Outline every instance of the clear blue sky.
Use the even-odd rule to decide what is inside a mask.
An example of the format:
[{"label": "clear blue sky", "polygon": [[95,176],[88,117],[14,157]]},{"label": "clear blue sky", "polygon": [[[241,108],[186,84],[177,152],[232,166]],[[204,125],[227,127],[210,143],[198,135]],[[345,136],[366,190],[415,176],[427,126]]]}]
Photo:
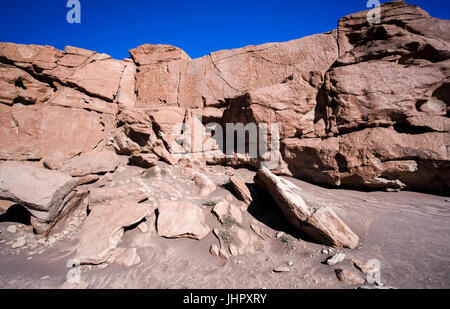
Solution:
[{"label": "clear blue sky", "polygon": [[[160,0],[81,0],[81,24],[67,24],[66,15],[69,10],[66,6],[67,0],[0,0],[0,41],[29,44],[51,45],[62,50],[66,44],[106,53],[117,59],[128,57],[128,50],[145,43],[176,45],[183,49],[193,58],[200,57],[214,51],[272,42],[281,42],[335,29],[339,18],[354,12],[365,10],[367,0],[315,0],[311,1],[293,0]],[[419,5],[436,17],[450,19],[450,0],[408,0],[407,3]]]}]

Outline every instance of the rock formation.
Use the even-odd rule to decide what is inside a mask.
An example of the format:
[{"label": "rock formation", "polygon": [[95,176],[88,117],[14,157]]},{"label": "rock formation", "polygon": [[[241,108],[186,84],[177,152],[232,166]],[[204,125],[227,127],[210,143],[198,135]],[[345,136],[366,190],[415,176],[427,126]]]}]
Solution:
[{"label": "rock formation", "polygon": [[302,190],[289,181],[275,175],[265,168],[259,171],[254,179],[256,183],[267,190],[276,202],[289,222],[315,240],[328,245],[338,247],[356,248],[359,242],[359,238],[336,214],[331,208],[321,205],[307,205],[305,201],[302,197]]},{"label": "rock formation", "polygon": [[[382,23],[369,25],[364,11],[340,19],[336,30],[291,41],[219,51],[194,60],[175,46],[146,44],[131,50],[129,59],[116,60],[104,54],[68,46],[63,51],[47,46],[0,43],[0,215],[16,203],[31,213],[31,223],[36,233],[49,237],[55,225],[68,217],[78,208],[81,213],[69,228],[82,230],[76,258],[83,264],[103,264],[116,259],[118,264],[132,267],[142,262],[135,248],[117,248],[127,229],[139,226],[141,231],[167,238],[207,239],[211,230],[220,243],[207,246],[213,255],[226,259],[260,250],[262,242],[274,237],[264,231],[263,220],[249,219],[250,209],[261,202],[252,187],[229,171],[213,174],[206,165],[223,165],[259,170],[254,181],[272,196],[288,222],[320,243],[335,247],[356,248],[360,239],[329,205],[322,205],[319,196],[306,192],[281,176],[290,176],[320,185],[368,190],[411,190],[448,194],[450,186],[450,21],[433,18],[419,8],[398,0],[382,5]],[[339,271],[339,280],[357,282],[347,271]],[[214,199],[229,185],[239,200],[230,194]],[[240,134],[228,130],[230,124],[248,131]],[[13,249],[24,247],[29,239],[23,238]],[[290,248],[289,238],[280,236],[280,241]],[[239,138],[244,142],[243,150],[236,145]],[[259,137],[257,143],[249,136],[253,133]],[[259,151],[251,153],[254,145]]]},{"label": "rock formation", "polygon": [[[74,176],[102,173],[115,169],[116,159],[103,151],[114,151],[119,155],[130,156],[130,163],[146,167],[154,166],[155,157],[174,165],[184,156],[194,156],[207,163],[259,167],[263,163],[275,173],[294,176],[314,183],[362,189],[404,189],[444,193],[449,187],[449,122],[448,111],[449,97],[450,21],[432,18],[424,11],[399,0],[382,5],[382,23],[371,25],[366,21],[366,11],[350,15],[339,20],[337,30],[283,43],[272,43],[216,52],[198,59],[191,59],[181,48],[165,45],[144,45],[130,51],[131,58],[119,62],[106,55],[69,46],[63,51],[47,46],[0,43],[0,137],[3,142],[0,151],[0,160],[41,161],[49,168],[64,171]],[[253,159],[246,154],[225,155],[220,138],[199,149],[194,143],[185,143],[182,148],[177,142],[193,131],[200,115],[203,123],[197,123],[207,139],[212,136],[203,125],[214,122],[223,126],[227,123],[281,124],[279,134],[268,137],[276,144],[274,166],[267,165],[264,153]],[[95,160],[104,161],[93,166]]]}]

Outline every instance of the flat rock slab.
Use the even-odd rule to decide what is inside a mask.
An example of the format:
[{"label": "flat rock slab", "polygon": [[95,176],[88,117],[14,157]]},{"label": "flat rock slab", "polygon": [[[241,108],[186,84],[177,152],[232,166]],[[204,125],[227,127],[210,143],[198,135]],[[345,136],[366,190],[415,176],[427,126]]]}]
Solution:
[{"label": "flat rock slab", "polygon": [[[19,162],[5,162],[0,164],[0,199],[9,200],[23,206],[30,212],[32,216],[42,222],[53,222],[63,215],[67,214],[70,209],[78,205],[79,200],[83,197],[73,192],[74,188],[80,184],[79,180],[57,171],[53,171],[37,167],[32,166],[28,164]],[[69,201],[76,197],[76,202]]]},{"label": "flat rock slab", "polygon": [[120,163],[120,159],[114,152],[105,150],[106,151],[100,151],[90,152],[74,158],[65,163],[62,167],[61,171],[72,176],[79,177],[94,174],[109,172],[113,172],[117,168]]},{"label": "flat rock slab", "polygon": [[252,197],[249,189],[246,185],[241,179],[236,176],[232,176],[231,178],[230,176],[230,182],[237,197],[244,202],[249,205],[250,205],[252,201]]},{"label": "flat rock slab", "polygon": [[82,264],[92,264],[96,265],[104,263],[112,254],[121,240],[124,232],[124,228],[139,222],[145,217],[150,215],[152,210],[149,205],[123,200],[115,200],[107,205],[99,205],[93,208],[86,220],[77,253],[77,259]]},{"label": "flat rock slab", "polygon": [[189,202],[182,202],[178,203],[169,201],[161,201],[160,205],[158,208],[159,214],[157,222],[158,234],[159,236],[169,238],[190,238],[199,240],[205,237],[210,232],[210,228],[205,223],[205,216],[201,207]]},{"label": "flat rock slab", "polygon": [[327,245],[338,247],[356,248],[359,242],[359,238],[337,215],[330,207],[317,207],[313,208],[307,205],[301,196],[302,190],[289,181],[275,175],[265,168],[259,170],[255,178],[255,182],[263,188],[265,188],[274,199],[282,211],[287,220],[292,224],[315,240]]}]

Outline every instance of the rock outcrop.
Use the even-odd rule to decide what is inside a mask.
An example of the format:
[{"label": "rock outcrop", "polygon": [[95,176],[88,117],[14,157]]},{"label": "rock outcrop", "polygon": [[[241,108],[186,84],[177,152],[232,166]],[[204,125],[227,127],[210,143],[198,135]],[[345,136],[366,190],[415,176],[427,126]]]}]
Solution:
[{"label": "rock outcrop", "polygon": [[11,201],[23,206],[28,210],[32,217],[31,222],[36,231],[43,234],[48,233],[53,226],[62,218],[67,215],[84,200],[88,192],[79,191],[75,188],[81,184],[81,180],[57,171],[52,171],[22,163],[16,162],[4,162],[0,164],[0,199]]},{"label": "rock outcrop", "polygon": [[450,42],[447,34],[450,27],[450,21],[434,19],[418,7],[408,5],[402,1],[383,4],[381,24],[369,25],[363,12],[344,17],[339,21],[338,30],[339,58],[325,74],[317,104],[318,118],[325,120],[327,138],[305,139],[291,138],[284,141],[283,156],[294,176],[319,183],[365,189],[402,188],[441,192],[448,190],[449,156],[448,152],[450,123],[448,117]]},{"label": "rock outcrop", "polygon": [[[192,59],[182,50],[174,46],[146,44],[130,51],[131,59],[115,60],[108,55],[69,46],[63,51],[47,46],[0,43],[0,149],[0,160],[25,161],[42,161],[47,168],[58,170],[77,176],[102,173],[114,170],[117,160],[104,151],[113,151],[122,156],[129,156],[129,163],[147,168],[153,166],[157,158],[175,166],[181,159],[196,160],[210,164],[228,164],[235,167],[250,166],[257,169],[263,166],[278,174],[289,175],[318,184],[364,189],[415,190],[441,193],[448,192],[450,184],[449,144],[450,50],[450,21],[430,17],[425,11],[400,1],[383,4],[381,23],[372,25],[367,22],[367,12],[353,14],[339,20],[337,30],[283,43],[272,43],[216,52],[198,59]],[[243,153],[217,131],[226,132],[226,124],[269,124],[271,128],[258,143],[271,145],[252,156],[249,152],[250,140],[246,139]],[[193,134],[200,136],[200,140],[193,140]],[[265,131],[259,126],[258,135]]]},{"label": "rock outcrop", "polygon": [[356,248],[359,242],[359,238],[338,216],[330,207],[319,205],[307,205],[305,201],[302,197],[302,190],[289,181],[275,175],[266,169],[261,169],[255,177],[255,183],[268,191],[280,208],[287,220],[293,225],[316,241],[328,245],[338,247]]}]

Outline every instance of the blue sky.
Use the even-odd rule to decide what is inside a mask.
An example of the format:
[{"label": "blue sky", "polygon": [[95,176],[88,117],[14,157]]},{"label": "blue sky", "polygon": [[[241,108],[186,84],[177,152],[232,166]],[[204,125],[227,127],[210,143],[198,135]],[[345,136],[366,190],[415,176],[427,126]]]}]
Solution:
[{"label": "blue sky", "polygon": [[[365,10],[367,0],[327,0],[319,1],[283,0],[158,0],[81,0],[81,24],[68,24],[65,17],[69,10],[66,6],[67,0],[0,0],[0,41],[29,44],[51,45],[62,50],[66,44],[106,53],[117,59],[128,57],[128,50],[145,43],[174,45],[183,49],[193,58],[200,57],[214,51],[272,42],[281,42],[335,29],[339,18],[354,12]],[[407,3],[419,5],[436,17],[450,19],[450,0],[408,0]]]}]

